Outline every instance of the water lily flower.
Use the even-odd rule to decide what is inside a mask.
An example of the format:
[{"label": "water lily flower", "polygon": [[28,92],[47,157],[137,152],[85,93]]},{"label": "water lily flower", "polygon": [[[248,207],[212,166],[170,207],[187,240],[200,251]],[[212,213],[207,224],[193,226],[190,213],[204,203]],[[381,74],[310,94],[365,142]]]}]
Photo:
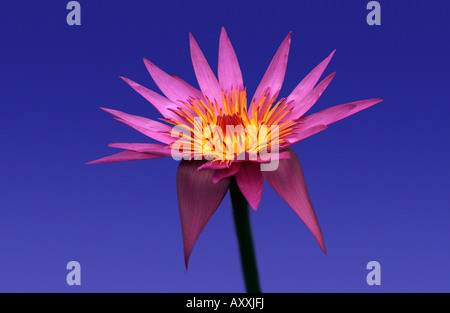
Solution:
[{"label": "water lily flower", "polygon": [[[110,109],[102,108],[118,120],[160,143],[115,143],[108,146],[126,150],[89,163],[100,163],[174,157],[174,151],[179,151],[176,157],[184,159],[180,162],[176,179],[186,267],[195,243],[203,229],[222,201],[234,180],[253,211],[258,209],[265,180],[296,213],[312,233],[325,254],[325,246],[321,230],[309,197],[301,165],[297,156],[290,147],[306,138],[324,130],[331,124],[378,103],[382,99],[372,99],[352,102],[335,106],[313,114],[304,115],[317,101],[334,77],[334,72],[318,82],[334,54],[334,51],[312,70],[287,97],[277,100],[285,75],[291,39],[291,33],[284,39],[268,67],[252,98],[248,100],[239,63],[226,31],[222,28],[219,41],[218,78],[213,72],[193,36],[189,34],[192,63],[200,89],[195,88],[176,76],[168,74],[144,58],[145,66],[164,96],[152,91],[125,77],[120,77],[155,107],[164,118],[160,122]],[[262,126],[277,127],[277,135],[265,133],[265,141],[247,144],[251,133],[226,135],[226,126],[252,127],[259,137]],[[269,146],[280,151],[273,159],[279,160],[276,170],[261,171],[261,165],[268,163],[264,155],[269,153]],[[213,126],[222,130],[222,134],[201,132],[201,139],[194,138],[195,128],[204,130]],[[180,151],[175,148],[179,143],[184,144],[184,150]],[[239,158],[238,145],[244,153],[244,158]],[[181,131],[174,137],[174,127]],[[208,144],[215,148],[204,151]]]}]

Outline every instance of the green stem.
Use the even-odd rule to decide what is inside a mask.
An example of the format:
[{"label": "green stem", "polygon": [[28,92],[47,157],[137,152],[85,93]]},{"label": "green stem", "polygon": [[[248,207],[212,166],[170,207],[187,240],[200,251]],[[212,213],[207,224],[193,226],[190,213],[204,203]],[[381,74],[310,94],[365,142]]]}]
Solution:
[{"label": "green stem", "polygon": [[239,188],[234,177],[233,178],[230,187],[230,193],[233,210],[233,214],[239,245],[242,267],[247,293],[261,293],[261,289],[259,283],[259,279],[253,242],[251,231],[248,205],[246,200]]}]

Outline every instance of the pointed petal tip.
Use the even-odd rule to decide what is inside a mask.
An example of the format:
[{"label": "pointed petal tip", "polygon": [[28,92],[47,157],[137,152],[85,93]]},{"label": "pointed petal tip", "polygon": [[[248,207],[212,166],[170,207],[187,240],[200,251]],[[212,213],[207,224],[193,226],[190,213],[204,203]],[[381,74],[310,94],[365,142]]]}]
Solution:
[{"label": "pointed petal tip", "polygon": [[384,101],[384,99],[378,98],[372,98],[374,99],[370,99],[358,101],[355,103],[361,103],[361,104],[365,103],[366,105],[367,103],[370,104],[366,107],[369,107]]},{"label": "pointed petal tip", "polygon": [[373,98],[375,99],[364,100],[366,101],[362,100],[365,102],[369,102],[369,106],[368,104],[367,108],[379,103],[383,102],[384,100],[385,99],[377,98]]},{"label": "pointed petal tip", "polygon": [[131,85],[135,84],[137,84],[132,81],[132,80],[128,78],[123,76],[119,76],[119,78],[123,80],[125,83],[133,88],[133,86]]},{"label": "pointed petal tip", "polygon": [[256,212],[258,210],[260,202],[260,198],[259,201],[255,202],[251,202],[251,203],[249,202],[250,207]]},{"label": "pointed petal tip", "polygon": [[132,82],[129,78],[122,76],[117,76],[128,84],[130,84]]},{"label": "pointed petal tip", "polygon": [[336,49],[334,49],[324,61],[328,62],[327,63],[327,66],[328,64],[331,60],[336,52]]},{"label": "pointed petal tip", "polygon": [[310,231],[321,248],[322,252],[326,254],[326,251],[323,236],[319,224],[309,197],[301,166],[297,156],[293,150],[289,149],[292,158],[281,161],[277,170],[272,172],[262,172],[265,179],[272,187],[286,202],[295,212],[305,224]]},{"label": "pointed petal tip", "polygon": [[177,182],[178,204],[181,221],[183,241],[185,266],[187,270],[188,263],[196,242],[206,225],[219,206],[227,192],[230,184],[230,179],[222,181],[216,185],[211,184],[213,173],[212,171],[204,171],[198,172],[197,169],[203,163],[200,161],[182,161],[179,165],[177,175]]},{"label": "pointed petal tip", "polygon": [[322,94],[334,78],[336,76],[337,72],[336,71],[330,74],[321,81],[322,84],[322,81],[325,85],[325,89],[322,92]]},{"label": "pointed petal tip", "polygon": [[290,44],[292,37],[292,31],[290,31],[286,37],[285,40],[287,40],[289,44]]},{"label": "pointed petal tip", "polygon": [[288,41],[287,42],[290,46],[292,36],[292,32],[291,30],[285,38],[284,41]]},{"label": "pointed petal tip", "polygon": [[103,107],[99,107],[100,109],[114,116],[116,116],[115,113],[116,112],[118,111],[111,109]]},{"label": "pointed petal tip", "polygon": [[117,148],[124,149],[120,147],[120,143],[111,143],[106,146],[113,148]]},{"label": "pointed petal tip", "polygon": [[146,67],[153,67],[154,65],[153,63],[146,58],[144,56],[143,61]]}]

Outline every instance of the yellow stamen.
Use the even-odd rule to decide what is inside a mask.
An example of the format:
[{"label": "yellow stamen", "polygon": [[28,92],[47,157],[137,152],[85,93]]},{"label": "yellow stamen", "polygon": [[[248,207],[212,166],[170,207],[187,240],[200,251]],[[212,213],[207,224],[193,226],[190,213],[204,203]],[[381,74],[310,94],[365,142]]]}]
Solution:
[{"label": "yellow stamen", "polygon": [[[292,133],[293,128],[297,123],[291,120],[283,120],[290,111],[289,104],[282,99],[275,103],[275,96],[269,99],[267,94],[252,102],[250,119],[247,106],[247,96],[245,90],[234,89],[229,92],[222,92],[222,106],[216,100],[190,99],[183,103],[185,105],[174,112],[180,117],[180,121],[171,118],[165,121],[171,124],[177,126],[184,131],[178,144],[183,144],[188,153],[209,157],[213,158],[215,164],[225,164],[229,166],[233,159],[237,157],[238,153],[243,151],[253,155],[270,148],[281,145],[286,141],[282,139]],[[227,135],[228,127],[236,132]],[[208,151],[204,151],[205,144],[209,147]],[[272,131],[272,127],[277,127],[276,131]],[[181,122],[186,120],[189,124]]]}]

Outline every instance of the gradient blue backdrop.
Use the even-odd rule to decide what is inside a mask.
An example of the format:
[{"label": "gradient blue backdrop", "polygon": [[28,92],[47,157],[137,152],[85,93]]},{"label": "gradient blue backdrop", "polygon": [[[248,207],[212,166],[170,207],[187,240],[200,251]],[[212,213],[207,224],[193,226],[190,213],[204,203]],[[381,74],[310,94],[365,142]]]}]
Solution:
[{"label": "gradient blue backdrop", "polygon": [[[329,255],[324,255],[303,223],[273,190],[266,184],[259,211],[251,215],[262,287],[265,292],[450,292],[449,127],[449,1],[382,1],[382,26],[366,25],[366,1],[264,1],[260,0],[230,1],[81,1],[83,25],[70,27],[66,23],[66,1],[3,2],[0,11],[1,132],[0,193],[0,291],[85,292],[244,292],[228,195],[200,237],[193,251],[189,271],[185,272],[175,181],[177,163],[170,158],[92,166],[83,163],[118,151],[105,145],[112,142],[148,142],[147,138],[114,119],[98,108],[104,106],[155,119],[159,117],[154,108],[117,77],[123,75],[157,91],[141,59],[145,56],[166,71],[178,75],[197,87],[189,56],[188,31],[193,33],[211,65],[216,70],[220,26],[225,26],[235,48],[249,93],[253,93],[278,46],[289,31],[294,31],[286,78],[281,95],[286,96],[307,73],[333,50],[337,52],[325,74],[337,71],[338,75],[312,111],[356,100],[380,97],[386,101],[340,122],[295,146],[303,166],[309,190],[324,236]],[[80,261],[82,268],[82,286],[71,287],[66,284],[66,263],[72,260]],[[369,287],[366,283],[366,264],[374,259],[382,265],[382,286]]]}]

